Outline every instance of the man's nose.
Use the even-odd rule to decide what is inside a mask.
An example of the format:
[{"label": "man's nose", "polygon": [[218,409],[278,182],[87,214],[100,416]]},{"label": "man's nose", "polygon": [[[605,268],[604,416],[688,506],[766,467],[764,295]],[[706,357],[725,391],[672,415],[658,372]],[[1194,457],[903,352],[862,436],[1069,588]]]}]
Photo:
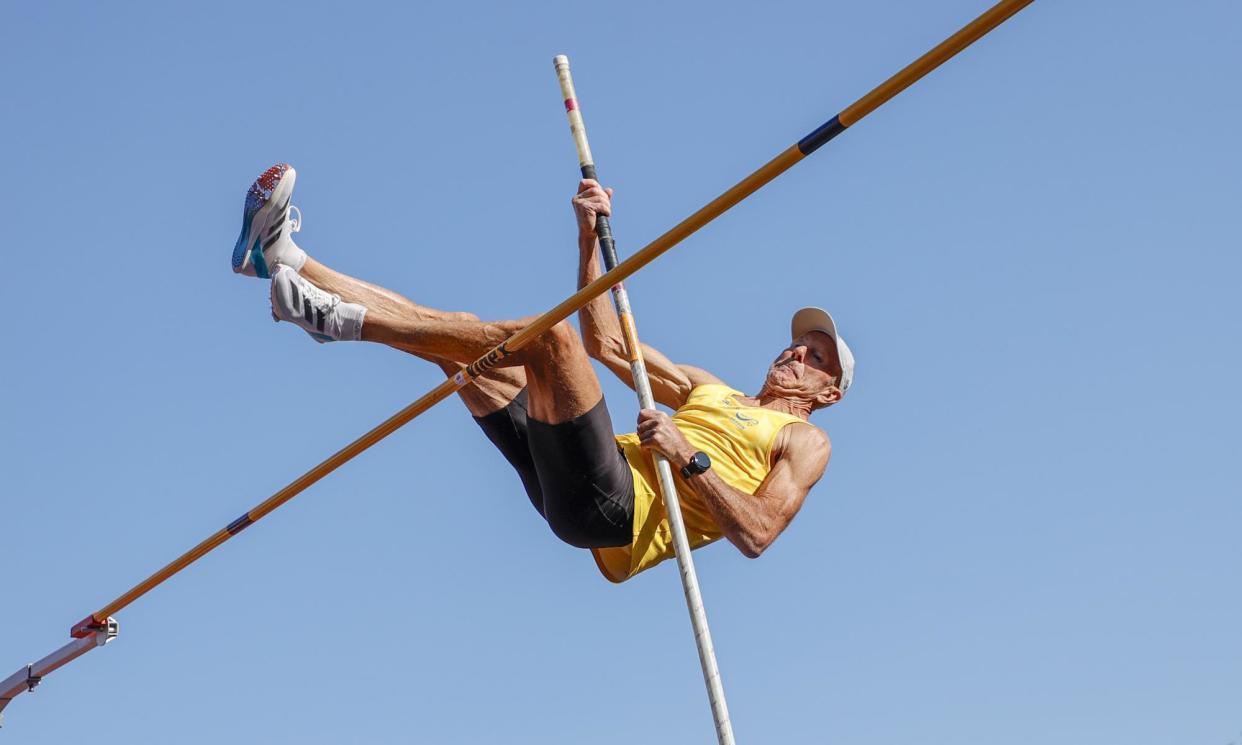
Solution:
[{"label": "man's nose", "polygon": [[807,349],[806,345],[794,345],[791,349],[791,354],[798,362],[804,362]]}]

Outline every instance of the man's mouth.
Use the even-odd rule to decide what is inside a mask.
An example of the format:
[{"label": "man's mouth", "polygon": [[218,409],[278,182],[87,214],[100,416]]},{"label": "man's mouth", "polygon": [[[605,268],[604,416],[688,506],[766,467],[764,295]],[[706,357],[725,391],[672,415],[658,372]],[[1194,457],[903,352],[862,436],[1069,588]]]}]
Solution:
[{"label": "man's mouth", "polygon": [[796,370],[793,369],[794,362],[786,362],[784,363],[779,363],[773,367],[774,372],[786,372],[795,377],[796,377]]}]

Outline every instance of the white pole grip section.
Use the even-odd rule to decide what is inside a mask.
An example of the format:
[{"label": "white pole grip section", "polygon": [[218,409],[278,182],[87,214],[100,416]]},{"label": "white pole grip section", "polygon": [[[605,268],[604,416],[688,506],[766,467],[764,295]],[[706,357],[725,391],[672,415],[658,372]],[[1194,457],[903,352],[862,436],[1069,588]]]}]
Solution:
[{"label": "white pole grip section", "polygon": [[572,136],[573,136],[579,159],[580,166],[586,166],[594,164],[588,141],[584,122],[579,109],[570,71],[568,57],[564,55],[559,55],[554,58],[554,64],[560,85]]}]

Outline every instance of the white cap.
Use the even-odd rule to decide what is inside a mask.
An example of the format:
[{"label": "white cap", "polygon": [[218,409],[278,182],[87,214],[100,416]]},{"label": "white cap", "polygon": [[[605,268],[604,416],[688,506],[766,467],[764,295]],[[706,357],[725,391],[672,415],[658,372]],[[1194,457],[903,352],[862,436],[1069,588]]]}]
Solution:
[{"label": "white cap", "polygon": [[841,369],[839,387],[843,395],[852,384],[855,364],[853,354],[845,342],[839,335],[834,321],[830,314],[818,307],[806,307],[799,310],[793,315],[791,323],[791,338],[795,339],[811,331],[820,331],[830,336],[835,342]]}]

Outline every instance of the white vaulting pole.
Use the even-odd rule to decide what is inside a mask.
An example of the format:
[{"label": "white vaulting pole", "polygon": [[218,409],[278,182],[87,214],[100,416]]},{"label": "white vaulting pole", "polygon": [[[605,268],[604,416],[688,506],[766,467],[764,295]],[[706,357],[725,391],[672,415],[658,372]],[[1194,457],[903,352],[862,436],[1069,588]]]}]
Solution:
[{"label": "white vaulting pole", "polygon": [[[678,498],[670,464],[661,454],[655,452],[654,457],[661,490],[667,509],[681,579],[712,711],[718,742],[722,745],[734,745],[734,738],[721,678]],[[624,285],[620,281],[610,290],[621,324],[632,375],[641,408],[652,409],[656,407],[645,366],[634,320]],[[583,121],[573,85],[568,58],[559,54],[554,61],[571,130],[576,146],[583,178],[598,180]],[[617,265],[618,259],[608,217],[597,215],[596,228],[605,270],[610,271]]]}]

